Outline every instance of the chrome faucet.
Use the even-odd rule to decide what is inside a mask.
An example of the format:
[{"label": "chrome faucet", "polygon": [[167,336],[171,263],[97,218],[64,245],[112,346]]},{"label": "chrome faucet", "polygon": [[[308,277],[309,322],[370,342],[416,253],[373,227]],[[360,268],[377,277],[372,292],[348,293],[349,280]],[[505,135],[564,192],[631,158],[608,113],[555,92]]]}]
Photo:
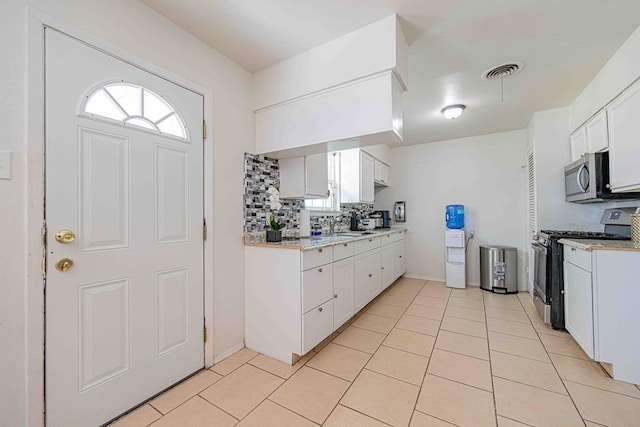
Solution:
[{"label": "chrome faucet", "polygon": [[330,234],[334,234],[335,232],[336,217],[335,216],[331,216],[333,217],[330,217],[329,224]]}]

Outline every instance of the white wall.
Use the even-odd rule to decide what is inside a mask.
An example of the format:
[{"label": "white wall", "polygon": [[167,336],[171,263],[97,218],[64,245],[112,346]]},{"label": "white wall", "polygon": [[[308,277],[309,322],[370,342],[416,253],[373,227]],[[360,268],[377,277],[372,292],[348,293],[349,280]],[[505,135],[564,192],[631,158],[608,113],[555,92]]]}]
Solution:
[{"label": "white wall", "polygon": [[476,230],[476,236],[471,242],[467,254],[467,283],[479,285],[479,245],[494,244],[518,247],[519,253],[519,285],[525,289],[524,270],[525,196],[524,192],[526,136],[526,131],[521,130],[391,149],[392,166],[390,173],[391,186],[376,193],[375,209],[392,209],[394,201],[403,200],[407,202],[407,275],[436,280],[445,280],[444,241],[445,222],[444,217],[445,206],[449,204],[465,204],[466,230]]},{"label": "white wall", "polygon": [[40,179],[29,175],[29,171],[39,169],[37,164],[27,164],[27,150],[40,147],[43,141],[27,141],[26,128],[28,121],[26,106],[28,102],[42,102],[36,99],[27,100],[27,4],[72,26],[210,90],[214,94],[209,106],[213,111],[214,122],[209,124],[209,131],[213,133],[214,153],[213,190],[214,215],[210,220],[214,242],[214,255],[207,262],[214,264],[213,326],[214,354],[218,356],[243,343],[244,315],[244,250],[242,242],[243,153],[254,149],[253,118],[251,111],[251,74],[141,3],[129,0],[65,0],[3,0],[0,4],[0,50],[3,54],[3,65],[0,69],[0,149],[13,151],[13,180],[0,180],[0,266],[0,347],[3,353],[0,368],[0,426],[38,425],[41,415],[36,411],[27,417],[27,401],[37,402],[41,395],[27,395],[27,376],[39,375],[33,366],[42,366],[43,360],[28,353],[26,329],[42,327],[26,323],[27,297],[35,279],[26,278],[27,245],[26,196],[30,179]]},{"label": "white wall", "polygon": [[571,112],[571,131],[576,129],[599,110],[640,77],[640,26],[625,42],[604,66],[597,75],[587,86],[570,106]]}]

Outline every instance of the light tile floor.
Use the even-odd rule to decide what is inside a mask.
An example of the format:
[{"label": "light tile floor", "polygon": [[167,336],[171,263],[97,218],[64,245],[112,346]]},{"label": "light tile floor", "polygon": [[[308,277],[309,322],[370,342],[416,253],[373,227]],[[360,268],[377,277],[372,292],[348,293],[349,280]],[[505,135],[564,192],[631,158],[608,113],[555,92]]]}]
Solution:
[{"label": "light tile floor", "polygon": [[443,283],[401,278],[350,321],[292,367],[245,348],[170,390],[114,423],[113,427],[134,426],[314,426],[500,426],[640,426],[640,390],[639,386],[612,380],[600,365],[590,360],[568,333],[552,329],[540,321],[529,294],[495,295],[473,287],[462,290],[446,288]]}]

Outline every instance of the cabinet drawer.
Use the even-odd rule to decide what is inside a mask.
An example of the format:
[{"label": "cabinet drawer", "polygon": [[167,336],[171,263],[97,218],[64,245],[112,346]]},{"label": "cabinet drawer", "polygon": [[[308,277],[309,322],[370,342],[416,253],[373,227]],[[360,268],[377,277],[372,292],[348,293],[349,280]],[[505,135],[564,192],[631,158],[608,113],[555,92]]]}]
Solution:
[{"label": "cabinet drawer", "polygon": [[333,287],[333,264],[326,264],[302,272],[302,314],[325,302],[333,297],[332,287]]},{"label": "cabinet drawer", "polygon": [[325,264],[332,262],[333,258],[333,248],[329,246],[330,247],[326,247],[315,249],[313,249],[302,252],[302,261],[303,271]]},{"label": "cabinet drawer", "polygon": [[331,300],[318,307],[310,311],[302,316],[302,340],[303,346],[302,353],[306,354],[318,344],[333,332],[333,300]]},{"label": "cabinet drawer", "polygon": [[336,244],[333,248],[333,260],[336,261],[350,257],[354,255],[354,242],[344,243]]},{"label": "cabinet drawer", "polygon": [[398,231],[391,234],[392,238],[392,240],[390,241],[394,242],[399,241],[404,239],[405,235],[405,231]]},{"label": "cabinet drawer", "polygon": [[356,241],[354,245],[355,247],[355,254],[363,253],[364,252],[380,247],[381,239],[380,237],[372,237],[365,240]]},{"label": "cabinet drawer", "polygon": [[592,270],[591,252],[580,249],[566,245],[564,245],[564,260],[581,268],[584,270],[591,272]]},{"label": "cabinet drawer", "polygon": [[384,246],[390,244],[394,242],[395,233],[391,233],[393,234],[386,234],[382,236],[379,237],[381,241],[381,242],[380,246]]}]

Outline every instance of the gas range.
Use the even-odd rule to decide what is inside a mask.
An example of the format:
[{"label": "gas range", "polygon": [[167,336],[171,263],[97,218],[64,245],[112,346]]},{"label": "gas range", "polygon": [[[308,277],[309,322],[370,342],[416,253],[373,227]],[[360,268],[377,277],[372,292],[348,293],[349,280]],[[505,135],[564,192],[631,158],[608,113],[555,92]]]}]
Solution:
[{"label": "gas range", "polygon": [[533,236],[531,245],[534,256],[533,295],[535,304],[543,320],[555,329],[564,329],[564,292],[563,269],[563,245],[558,242],[562,238],[577,239],[629,240],[631,235],[630,228],[630,214],[640,211],[640,208],[611,208],[604,211],[600,222],[604,225],[604,232],[559,230],[544,229]]},{"label": "gas range", "polygon": [[631,237],[613,233],[588,231],[549,230],[539,230],[541,231],[533,236],[534,241],[542,245],[549,247],[551,244],[552,240],[558,240],[563,238],[580,239],[590,239],[613,240],[629,240]]}]

